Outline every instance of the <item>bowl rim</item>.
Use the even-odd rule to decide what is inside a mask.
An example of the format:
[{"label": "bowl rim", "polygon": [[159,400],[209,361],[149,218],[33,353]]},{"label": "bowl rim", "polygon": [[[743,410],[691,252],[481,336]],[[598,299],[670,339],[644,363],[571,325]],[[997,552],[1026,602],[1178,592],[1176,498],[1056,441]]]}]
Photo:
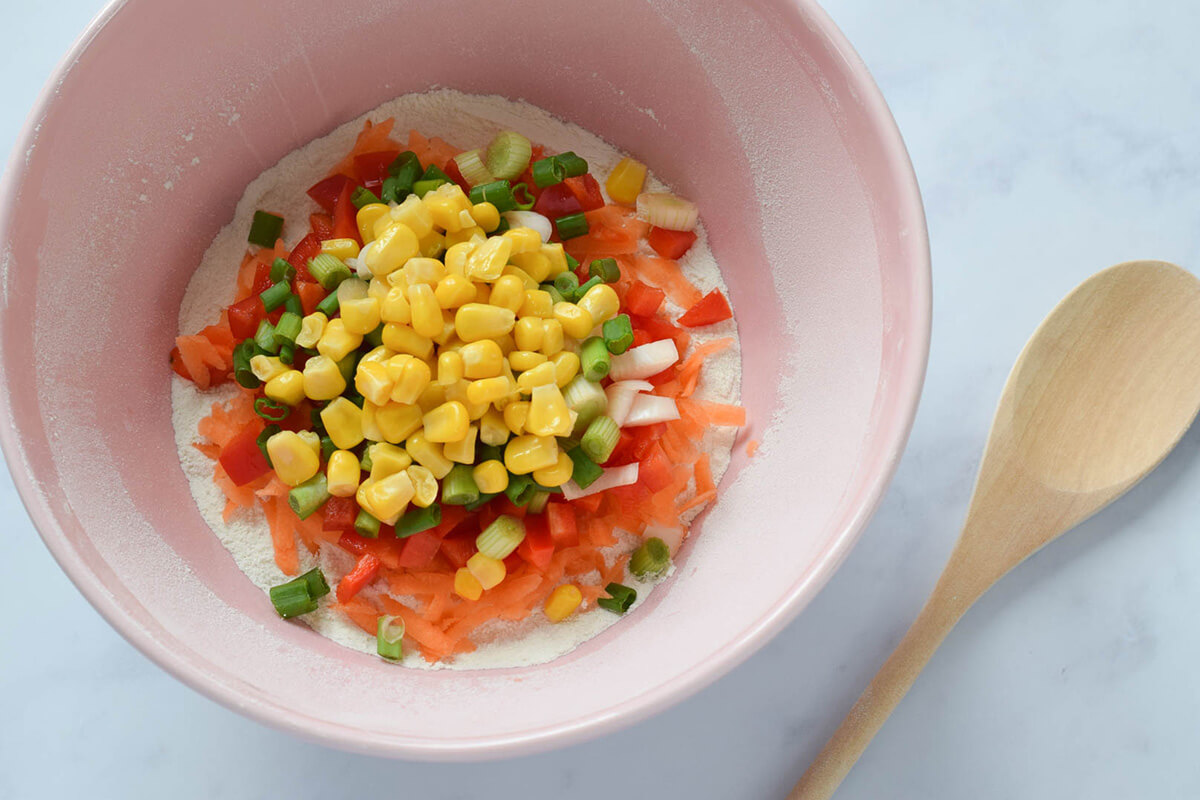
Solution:
[{"label": "bowl rim", "polygon": [[[93,571],[67,543],[24,464],[11,409],[5,371],[0,368],[0,445],[20,499],[48,550],[72,582],[101,616],[124,638],[150,660],[188,686],[230,709],[278,730],[343,750],[372,755],[437,761],[491,759],[540,752],[577,743],[630,726],[698,692],[749,658],[800,614],[835,573],[861,535],[889,486],[911,432],[928,364],[932,318],[931,258],[927,224],[916,175],[895,119],[863,60],[817,0],[784,0],[808,18],[813,28],[842,60],[848,79],[885,154],[889,178],[899,190],[901,213],[909,222],[915,268],[909,278],[914,300],[908,348],[898,366],[900,376],[893,388],[898,399],[897,425],[884,441],[882,467],[863,484],[863,501],[828,542],[812,566],[768,612],[741,631],[717,657],[686,670],[673,681],[586,716],[537,729],[479,739],[435,740],[370,735],[342,724],[296,715],[292,710],[225,683],[162,644],[119,606]],[[76,39],[50,75],[21,128],[0,181],[0,248],[8,241],[17,194],[27,172],[26,154],[35,146],[40,125],[81,54],[116,15],[131,4],[133,0],[110,0]]]}]

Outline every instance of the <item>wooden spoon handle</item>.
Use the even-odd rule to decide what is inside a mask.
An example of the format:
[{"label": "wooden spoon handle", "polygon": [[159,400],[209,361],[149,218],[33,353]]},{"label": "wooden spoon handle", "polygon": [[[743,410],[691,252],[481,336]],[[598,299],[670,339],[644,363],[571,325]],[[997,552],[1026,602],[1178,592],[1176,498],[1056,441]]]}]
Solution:
[{"label": "wooden spoon handle", "polygon": [[829,741],[788,796],[788,800],[828,800],[833,794],[888,717],[910,688],[925,665],[974,598],[950,591],[947,585],[948,570],[903,639],[892,653]]}]

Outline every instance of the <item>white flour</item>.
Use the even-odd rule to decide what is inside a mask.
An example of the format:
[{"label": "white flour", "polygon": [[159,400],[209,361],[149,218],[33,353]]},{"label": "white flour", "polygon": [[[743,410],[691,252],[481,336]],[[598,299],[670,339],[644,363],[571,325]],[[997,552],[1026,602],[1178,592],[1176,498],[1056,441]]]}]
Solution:
[{"label": "white flour", "polygon": [[[290,154],[249,184],[231,221],[214,239],[189,283],[179,314],[179,333],[188,335],[211,323],[234,298],[236,273],[246,248],[246,232],[255,209],[263,208],[283,215],[288,222],[283,233],[292,247],[305,232],[308,215],[316,208],[304,192],[350,149],[365,119],[396,119],[393,137],[403,142],[412,128],[462,147],[483,147],[499,130],[514,129],[555,152],[572,150],[587,160],[594,175],[606,176],[623,154],[596,136],[525,102],[442,90],[402,96]],[[198,421],[209,414],[213,402],[225,402],[238,390],[231,385],[200,393],[191,383],[175,377],[172,386],[173,423],[180,460],[201,513],[245,574],[264,591],[288,578],[276,566],[268,528],[261,511],[239,511],[227,525],[221,518],[226,499],[212,480],[213,463],[194,448]],[[544,663],[568,652],[620,619],[616,614],[590,608],[561,623],[550,625],[538,609],[522,622],[495,622],[482,626],[471,636],[479,648],[448,663],[430,665],[410,647],[402,664],[409,667],[467,669],[499,668]],[[695,398],[735,404],[740,396],[740,354],[737,344],[706,362]],[[330,607],[327,597],[319,609],[301,618],[321,634],[353,649],[375,653],[375,640]],[[697,228],[698,239],[681,262],[686,276],[702,291],[725,286],[702,229]],[[714,480],[719,481],[727,468],[736,429],[720,428],[706,434],[703,444],[710,456]],[[328,576],[343,575],[352,565],[352,558],[335,547],[321,548],[319,560],[300,547],[301,570],[320,565]],[[693,331],[694,343],[738,334],[733,320]],[[637,588],[639,605],[648,596],[654,585],[637,583],[630,575],[626,582]],[[624,534],[613,552],[629,552],[640,538]],[[667,189],[651,177],[648,189],[662,191]],[[682,311],[668,302],[672,317]]]}]

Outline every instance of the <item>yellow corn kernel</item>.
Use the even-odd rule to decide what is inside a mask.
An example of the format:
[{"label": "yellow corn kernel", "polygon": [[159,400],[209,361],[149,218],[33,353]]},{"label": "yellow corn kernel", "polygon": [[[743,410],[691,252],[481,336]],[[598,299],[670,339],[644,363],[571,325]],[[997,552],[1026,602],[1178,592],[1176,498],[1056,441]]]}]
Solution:
[{"label": "yellow corn kernel", "polygon": [[303,370],[303,392],[310,399],[318,401],[330,400],[342,394],[346,388],[346,382],[336,362],[325,356],[319,355],[308,359]]},{"label": "yellow corn kernel", "polygon": [[401,267],[409,259],[419,255],[419,246],[417,236],[406,224],[396,222],[387,227],[370,246],[363,258],[368,269],[376,276],[388,275]]},{"label": "yellow corn kernel", "polygon": [[477,245],[483,241],[487,237],[483,229],[477,226],[469,226],[454,232],[447,232],[445,235],[445,243],[448,248],[456,244],[469,243]]},{"label": "yellow corn kernel", "polygon": [[573,352],[564,350],[551,357],[550,361],[555,367],[555,385],[560,389],[565,388],[567,384],[576,377],[580,370],[581,364],[579,356]]},{"label": "yellow corn kernel", "polygon": [[418,399],[417,404],[421,409],[423,414],[427,413],[447,401],[446,392],[446,388],[435,383],[431,382],[422,393]]},{"label": "yellow corn kernel", "polygon": [[451,310],[444,310],[442,313],[443,320],[442,325],[442,329],[439,334],[433,337],[433,341],[440,347],[457,341],[456,331],[454,323],[454,316]]},{"label": "yellow corn kernel", "polygon": [[533,471],[533,480],[542,486],[553,488],[561,486],[571,480],[575,464],[566,452],[560,452],[557,464],[553,467]]},{"label": "yellow corn kernel", "polygon": [[494,339],[508,333],[515,324],[515,314],[510,309],[476,302],[463,305],[457,311],[455,317],[456,335],[465,342],[472,342],[484,339]]},{"label": "yellow corn kernel", "polygon": [[391,443],[398,443],[404,441],[421,427],[422,412],[419,406],[408,404],[390,402],[384,405],[376,407],[374,413],[375,420],[384,441]]},{"label": "yellow corn kernel", "polygon": [[470,601],[478,601],[482,595],[483,588],[479,581],[465,566],[456,570],[454,581],[454,592],[464,599]]},{"label": "yellow corn kernel", "polygon": [[360,248],[358,244],[354,239],[348,238],[332,239],[321,241],[321,252],[332,255],[344,261],[349,258],[354,258],[358,256],[360,252]]},{"label": "yellow corn kernel", "polygon": [[379,480],[372,479],[366,486],[364,493],[373,514],[382,521],[391,524],[402,514],[415,494],[415,488],[407,472],[400,471]]},{"label": "yellow corn kernel", "polygon": [[424,436],[428,441],[441,443],[452,442],[457,442],[467,436],[470,429],[470,422],[467,410],[464,404],[456,401],[449,401],[442,404],[425,414],[423,418]]},{"label": "yellow corn kernel", "polygon": [[356,214],[356,223],[363,243],[368,243],[377,238],[376,225],[379,220],[388,218],[390,209],[386,204],[378,203],[372,203],[362,207]]},{"label": "yellow corn kernel", "polygon": [[383,345],[374,348],[360,358],[358,363],[384,363],[396,353]]},{"label": "yellow corn kernel", "polygon": [[371,462],[370,479],[375,480],[380,480],[398,472],[406,470],[413,464],[413,460],[404,448],[391,443],[381,442],[370,446],[369,451]]},{"label": "yellow corn kernel", "polygon": [[422,257],[439,258],[445,253],[446,249],[445,236],[437,231],[431,231],[430,233],[419,239],[419,252]]},{"label": "yellow corn kernel", "polygon": [[471,403],[481,404],[492,403],[507,396],[510,392],[510,380],[505,376],[500,376],[472,381],[468,384],[467,397]]},{"label": "yellow corn kernel", "polygon": [[432,380],[432,371],[427,363],[409,354],[399,354],[389,359],[384,366],[393,386],[390,396],[392,402],[407,404],[415,404]]},{"label": "yellow corn kernel", "polygon": [[494,341],[500,349],[502,355],[506,358],[509,354],[517,349],[512,334],[508,333],[495,338]]},{"label": "yellow corn kernel", "polygon": [[373,297],[382,305],[392,287],[387,278],[372,277],[368,283],[368,297]]},{"label": "yellow corn kernel", "polygon": [[492,459],[480,463],[473,468],[472,476],[481,493],[494,494],[504,491],[508,486],[509,481],[508,472],[501,461]]},{"label": "yellow corn kernel", "polygon": [[437,374],[438,385],[447,386],[453,385],[463,378],[464,372],[463,360],[459,351],[443,351],[438,355]]},{"label": "yellow corn kernel", "polygon": [[509,242],[511,248],[510,255],[514,255],[540,251],[542,244],[541,236],[537,231],[526,227],[520,227],[508,230],[499,237]]},{"label": "yellow corn kernel", "polygon": [[606,181],[605,187],[610,198],[616,202],[627,205],[635,204],[637,196],[642,190],[647,173],[647,166],[631,158],[622,158],[613,169]]},{"label": "yellow corn kernel", "polygon": [[[428,209],[416,195],[409,195],[404,201],[390,211],[387,223],[382,225],[376,233],[381,233],[385,226],[394,222],[399,222],[409,227],[416,236],[422,240],[424,251],[424,242],[434,233],[432,216]],[[422,252],[422,254],[431,257],[428,253]],[[440,240],[440,234],[436,235]]]},{"label": "yellow corn kernel", "polygon": [[514,327],[514,340],[517,347],[522,351],[536,351],[542,346],[544,330],[541,319],[534,317],[525,317],[517,320]]},{"label": "yellow corn kernel", "polygon": [[533,368],[547,361],[547,356],[541,353],[530,350],[516,350],[508,354],[508,362],[511,368],[517,372],[522,372]]},{"label": "yellow corn kernel", "polygon": [[594,286],[586,292],[584,296],[578,300],[577,305],[589,314],[594,325],[598,325],[616,316],[619,308],[619,298],[613,287],[607,284],[602,283]]},{"label": "yellow corn kernel", "polygon": [[296,347],[311,348],[315,347],[322,335],[328,322],[327,316],[321,312],[316,312],[303,317],[301,330],[296,339]]},{"label": "yellow corn kernel", "polygon": [[469,380],[495,377],[501,375],[504,357],[498,344],[493,339],[485,339],[463,345],[459,351],[463,367],[463,377]]},{"label": "yellow corn kernel", "polygon": [[526,431],[538,436],[570,436],[573,425],[567,405],[559,388],[553,384],[535,386],[532,391],[528,414],[525,424]]},{"label": "yellow corn kernel", "polygon": [[528,401],[509,402],[504,408],[502,413],[505,424],[512,433],[519,436],[525,432],[525,427],[528,417],[530,406]]},{"label": "yellow corn kernel", "polygon": [[564,248],[562,243],[548,243],[543,245],[539,252],[546,255],[549,260],[550,266],[546,278],[551,279],[561,273],[569,269]]},{"label": "yellow corn kernel", "polygon": [[439,489],[439,484],[428,469],[419,465],[412,465],[406,470],[414,487],[414,495],[411,501],[413,505],[422,508],[428,507],[436,500]]},{"label": "yellow corn kernel", "polygon": [[465,274],[474,280],[493,281],[501,276],[511,254],[512,250],[511,240],[504,238],[507,233],[499,237],[492,237],[475,247],[468,256],[465,267]]},{"label": "yellow corn kernel", "polygon": [[250,360],[250,367],[253,374],[262,382],[269,382],[274,378],[285,373],[290,370],[289,366],[283,364],[278,357],[261,355],[255,355]]},{"label": "yellow corn kernel", "polygon": [[294,432],[282,431],[270,437],[267,441],[267,451],[276,474],[282,482],[290,486],[295,486],[306,481],[316,475],[320,467],[319,458],[304,439]]},{"label": "yellow corn kernel", "polygon": [[409,326],[396,323],[386,323],[382,333],[382,340],[385,346],[398,353],[406,353],[422,360],[430,358],[433,352],[433,342],[430,338],[422,336]]},{"label": "yellow corn kernel", "polygon": [[475,282],[476,294],[475,303],[486,304],[490,301],[491,285],[485,282]]},{"label": "yellow corn kernel", "polygon": [[504,561],[477,552],[468,559],[466,567],[471,574],[477,579],[484,590],[493,588],[501,583],[506,576],[506,569]]},{"label": "yellow corn kernel", "polygon": [[446,401],[456,401],[462,403],[467,409],[469,419],[473,422],[478,420],[486,413],[490,406],[489,404],[472,403],[469,398],[467,390],[469,386],[469,381],[461,380],[453,384],[444,387]]},{"label": "yellow corn kernel", "polygon": [[474,300],[477,292],[473,283],[463,275],[457,274],[448,274],[438,282],[434,295],[441,309],[455,309]]},{"label": "yellow corn kernel", "polygon": [[334,399],[320,411],[320,416],[327,433],[336,447],[342,450],[348,450],[356,446],[364,439],[363,430],[363,410],[343,396]]},{"label": "yellow corn kernel", "polygon": [[449,459],[457,463],[471,465],[474,461],[478,429],[478,425],[470,425],[466,435],[458,441],[448,442],[444,445],[444,455]]},{"label": "yellow corn kernel", "polygon": [[380,306],[380,318],[385,323],[392,323],[406,325],[411,321],[411,311],[405,286],[390,287]]},{"label": "yellow corn kernel", "polygon": [[558,461],[558,448],[556,439],[551,436],[541,437],[530,434],[524,434],[509,440],[505,448],[504,461],[506,467],[512,474],[527,474],[556,465]]},{"label": "yellow corn kernel", "polygon": [[560,622],[575,612],[582,602],[582,592],[578,587],[572,584],[564,584],[556,587],[545,603],[544,610],[547,617],[553,622]]},{"label": "yellow corn kernel", "polygon": [[500,214],[495,205],[489,202],[481,202],[473,205],[470,213],[476,224],[489,234],[498,227],[500,222]]},{"label": "yellow corn kernel", "polygon": [[554,318],[561,324],[564,334],[573,338],[582,340],[587,337],[595,325],[590,313],[580,306],[566,301],[562,301],[554,304]]},{"label": "yellow corn kernel", "polygon": [[429,441],[422,433],[415,433],[408,438],[405,444],[405,448],[416,462],[430,470],[436,479],[440,480],[448,474],[453,466],[453,462],[445,457],[443,445]]},{"label": "yellow corn kernel", "polygon": [[437,302],[432,286],[424,283],[408,286],[408,298],[412,316],[411,326],[418,335],[428,338],[440,335],[443,329],[443,319],[441,309]]},{"label": "yellow corn kernel", "polygon": [[460,212],[464,211],[470,211],[471,206],[467,197],[455,183],[444,184],[433,191],[426,194],[421,200],[432,216],[433,224],[449,232],[456,232],[463,228]]},{"label": "yellow corn kernel", "polygon": [[303,441],[319,459],[321,452],[320,437],[314,431],[308,430],[302,430],[297,433]]},{"label": "yellow corn kernel", "polygon": [[330,494],[337,497],[350,497],[355,494],[359,486],[361,469],[359,460],[354,453],[346,450],[337,450],[329,456],[327,467],[327,488]]},{"label": "yellow corn kernel", "polygon": [[365,399],[378,406],[383,405],[389,401],[395,383],[389,374],[385,365],[375,361],[360,360],[355,372],[355,388]]},{"label": "yellow corn kernel", "polygon": [[373,442],[379,442],[383,441],[383,436],[377,421],[376,416],[379,406],[369,401],[364,399],[360,419],[362,435],[365,440]]},{"label": "yellow corn kernel", "polygon": [[381,321],[381,309],[379,300],[373,297],[368,297],[350,300],[340,304],[340,316],[346,331],[352,334],[364,335],[373,331],[378,327]]},{"label": "yellow corn kernel", "polygon": [[543,340],[540,351],[549,357],[552,357],[559,352],[563,350],[565,343],[564,331],[560,322],[556,319],[543,319]]},{"label": "yellow corn kernel", "polygon": [[301,372],[293,369],[288,370],[274,377],[265,384],[264,392],[267,397],[290,406],[294,406],[300,403],[304,398],[304,380]]},{"label": "yellow corn kernel", "polygon": [[493,285],[489,301],[490,305],[506,308],[515,314],[523,305],[525,298],[525,288],[521,280],[513,275],[502,275]]},{"label": "yellow corn kernel", "polygon": [[539,249],[539,251],[518,253],[510,257],[510,263],[521,269],[535,282],[545,281],[550,273],[551,261],[548,255]]},{"label": "yellow corn kernel", "polygon": [[553,300],[548,291],[537,289],[526,291],[524,300],[518,312],[518,318],[553,318]]},{"label": "yellow corn kernel", "polygon": [[[437,282],[446,274],[444,264],[437,259],[417,256],[409,259],[399,273],[404,283],[408,286],[420,284],[427,284],[431,287],[436,286]],[[389,279],[394,281],[397,273],[393,273]]]},{"label": "yellow corn kernel", "polygon": [[538,365],[522,373],[517,379],[518,388],[523,393],[531,393],[536,386],[556,384],[556,372],[554,364],[549,361]]},{"label": "yellow corn kernel", "polygon": [[340,361],[362,344],[362,334],[352,333],[346,329],[345,324],[341,319],[332,319],[326,326],[316,347],[319,353],[335,361]]},{"label": "yellow corn kernel", "polygon": [[500,411],[490,407],[479,421],[480,432],[479,439],[483,444],[498,446],[505,444],[509,437],[510,431]]},{"label": "yellow corn kernel", "polygon": [[522,269],[511,264],[505,266],[502,276],[511,276],[521,280],[523,291],[534,290],[539,289],[539,284],[526,272]]},{"label": "yellow corn kernel", "polygon": [[474,242],[460,242],[448,246],[445,254],[444,263],[447,274],[461,275],[465,276],[467,260],[476,247]]}]

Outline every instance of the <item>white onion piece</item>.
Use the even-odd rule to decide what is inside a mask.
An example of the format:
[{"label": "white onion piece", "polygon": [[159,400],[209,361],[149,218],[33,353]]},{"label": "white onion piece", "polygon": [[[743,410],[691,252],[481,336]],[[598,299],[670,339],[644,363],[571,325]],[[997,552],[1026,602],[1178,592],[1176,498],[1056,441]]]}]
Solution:
[{"label": "white onion piece", "polygon": [[570,501],[606,490],[622,486],[631,485],[638,480],[639,465],[636,462],[619,467],[605,469],[602,475],[586,488],[582,489],[572,480],[562,485],[563,496],[566,500]]},{"label": "white onion piece", "polygon": [[698,222],[698,209],[695,204],[669,193],[642,193],[637,196],[636,205],[638,218],[656,227],[677,231],[692,231]]},{"label": "white onion piece", "polygon": [[537,231],[541,237],[543,242],[548,242],[552,234],[552,224],[548,218],[536,212],[525,210],[511,210],[503,213],[502,217],[508,221],[511,228],[527,227]]},{"label": "white onion piece", "polygon": [[675,400],[671,398],[647,394],[637,394],[634,399],[622,427],[632,427],[645,426],[667,421],[679,419],[680,415]]},{"label": "white onion piece", "polygon": [[615,381],[648,378],[661,372],[679,361],[679,354],[674,341],[669,338],[632,348],[625,353],[612,357],[609,377]]},{"label": "white onion piece", "polygon": [[348,259],[345,262],[359,277],[369,281],[373,274],[367,265],[367,256],[373,249],[376,242],[373,240],[362,248],[359,254],[356,258]]},{"label": "white onion piece", "polygon": [[659,538],[666,544],[672,557],[675,556],[684,539],[684,530],[679,527],[667,527],[655,525],[651,525],[646,527],[642,535],[643,540],[651,538]]},{"label": "white onion piece", "polygon": [[607,400],[607,409],[605,413],[620,427],[624,425],[636,395],[640,392],[652,391],[654,386],[648,382],[631,380],[615,382],[604,390]]}]

